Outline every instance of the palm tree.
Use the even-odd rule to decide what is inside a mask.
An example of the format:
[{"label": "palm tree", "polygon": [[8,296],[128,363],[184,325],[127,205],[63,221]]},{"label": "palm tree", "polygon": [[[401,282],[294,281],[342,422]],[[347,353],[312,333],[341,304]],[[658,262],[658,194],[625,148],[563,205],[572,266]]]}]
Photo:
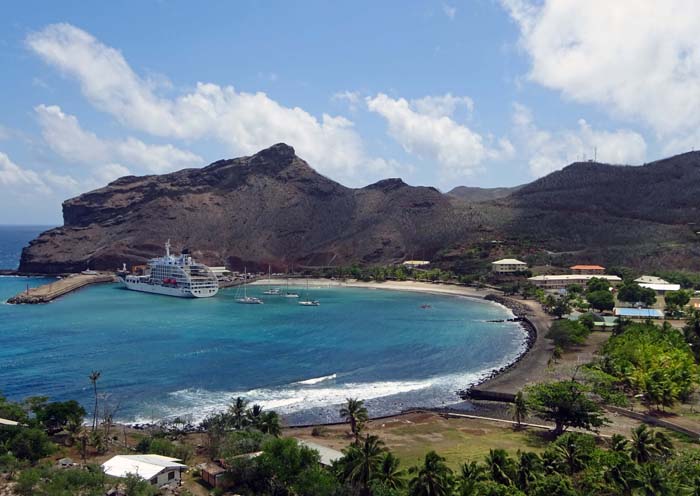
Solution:
[{"label": "palm tree", "polygon": [[98,403],[97,385],[97,381],[98,381],[101,375],[101,371],[92,371],[89,378],[93,386],[94,396],[94,409],[93,416],[92,431],[95,431],[97,427]]},{"label": "palm tree", "polygon": [[641,467],[640,473],[640,477],[638,486],[639,490],[638,494],[646,496],[664,496],[678,493],[672,489],[669,479],[658,464],[650,463]]},{"label": "palm tree", "polygon": [[462,464],[460,468],[460,474],[457,479],[457,494],[460,496],[475,496],[477,483],[486,479],[486,472],[484,467],[475,461],[470,461],[472,462]]},{"label": "palm tree", "polygon": [[572,475],[584,468],[586,464],[586,454],[582,448],[579,438],[570,433],[560,438],[554,448],[554,452],[556,457],[561,464],[566,467],[566,474]]},{"label": "palm tree", "polygon": [[259,428],[259,424],[263,417],[263,407],[258,404],[254,404],[252,407],[246,410],[245,414],[248,422],[254,426],[252,427]]},{"label": "palm tree", "polygon": [[533,482],[535,482],[540,476],[542,468],[542,460],[535,452],[520,452],[516,472],[516,483],[519,489],[525,492],[527,492]]},{"label": "palm tree", "polygon": [[232,404],[228,408],[230,414],[233,418],[234,424],[234,428],[239,430],[243,427],[243,423],[245,418],[246,410],[248,403],[245,399],[241,397],[237,397]]},{"label": "palm tree", "polygon": [[452,486],[452,472],[445,463],[445,459],[433,451],[431,451],[425,455],[424,465],[421,467],[411,467],[408,472],[414,476],[409,483],[409,496],[447,496],[451,494]]},{"label": "palm tree", "polygon": [[522,426],[522,420],[527,417],[528,413],[528,407],[526,402],[522,391],[519,391],[516,395],[510,409],[513,420],[516,422],[516,429],[520,429]]},{"label": "palm tree", "polygon": [[383,460],[383,454],[386,450],[383,443],[377,436],[371,435],[367,435],[361,443],[354,443],[345,450],[345,455],[342,460],[341,465],[343,468],[343,479],[355,486],[359,487],[361,495],[366,496],[370,495],[370,483],[374,478],[378,476]]},{"label": "palm tree", "polygon": [[500,484],[508,486],[512,485],[513,479],[512,474],[513,470],[513,462],[505,450],[498,448],[500,449],[490,449],[485,461],[486,462],[487,470],[494,481]]},{"label": "palm tree", "polygon": [[630,448],[630,444],[627,438],[619,434],[613,434],[611,441],[611,450],[615,452],[624,453],[629,453]]},{"label": "palm tree", "polygon": [[377,473],[376,480],[388,489],[396,491],[402,489],[405,485],[405,472],[399,469],[400,460],[390,452],[386,452],[381,459],[380,465]]},{"label": "palm tree", "polygon": [[646,424],[642,424],[632,431],[632,438],[630,455],[633,460],[641,464],[649,462],[656,458],[663,458],[668,456],[673,451],[673,446],[670,440],[665,434],[648,428]]},{"label": "palm tree", "polygon": [[281,436],[281,421],[279,415],[273,411],[269,411],[264,413],[260,416],[256,426],[261,432],[277,437]]},{"label": "palm tree", "polygon": [[359,435],[363,425],[368,419],[368,411],[364,406],[364,402],[365,401],[351,398],[347,398],[347,404],[341,408],[339,413],[341,417],[350,423],[351,431],[355,438],[355,443],[359,442]]}]

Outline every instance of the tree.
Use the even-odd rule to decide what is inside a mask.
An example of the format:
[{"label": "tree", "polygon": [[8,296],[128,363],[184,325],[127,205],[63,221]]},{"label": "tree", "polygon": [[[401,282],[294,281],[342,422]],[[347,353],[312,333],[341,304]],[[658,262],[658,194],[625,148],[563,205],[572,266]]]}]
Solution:
[{"label": "tree", "polygon": [[501,449],[490,449],[485,461],[487,470],[492,480],[502,485],[511,486],[513,483],[515,468],[514,463],[505,450]]},{"label": "tree", "polygon": [[86,413],[85,409],[75,400],[71,400],[63,402],[52,402],[35,409],[36,418],[46,429],[50,433],[60,432],[70,424],[81,424]]},{"label": "tree", "polygon": [[409,483],[409,496],[450,496],[452,488],[452,472],[445,463],[445,459],[433,451],[426,453],[423,466],[414,466],[409,469],[409,473],[413,476]]},{"label": "tree", "polygon": [[97,427],[98,405],[97,382],[101,375],[101,371],[92,371],[89,378],[93,386],[94,398],[94,408],[93,415],[92,430],[95,431]]},{"label": "tree", "polygon": [[471,496],[477,494],[477,486],[479,482],[486,480],[487,476],[485,467],[475,461],[470,461],[472,462],[462,464],[460,468],[460,473],[457,479],[457,494],[460,496]]},{"label": "tree", "polygon": [[553,444],[552,448],[555,459],[558,461],[560,466],[564,468],[564,473],[571,476],[585,468],[591,460],[595,447],[595,442],[594,438],[588,435],[572,432],[561,435]]},{"label": "tree", "polygon": [[262,414],[259,421],[255,425],[255,427],[264,433],[277,437],[281,435],[282,428],[281,424],[281,420],[278,414],[274,411],[270,411]]},{"label": "tree", "polygon": [[589,329],[582,324],[576,321],[567,320],[562,320],[554,321],[551,326],[545,337],[552,340],[555,346],[558,346],[564,349],[570,349],[571,347],[583,344],[586,340],[590,333]]},{"label": "tree", "polygon": [[614,299],[612,293],[608,289],[604,290],[588,292],[586,297],[588,301],[592,308],[602,311],[608,310],[612,310],[614,307]]},{"label": "tree", "polygon": [[5,449],[13,454],[16,458],[34,463],[43,458],[49,455],[55,451],[55,446],[50,440],[43,430],[35,428],[15,427],[13,436],[5,442]]},{"label": "tree", "polygon": [[650,429],[644,424],[642,424],[632,431],[632,440],[630,444],[630,457],[638,463],[643,464],[655,460],[667,457],[673,452],[673,446],[671,441],[664,433]]},{"label": "tree", "polygon": [[522,391],[518,391],[518,392],[515,396],[513,404],[511,406],[511,414],[513,419],[516,423],[516,428],[519,429],[522,427],[521,424],[523,419],[527,417],[528,413],[528,406]]},{"label": "tree", "polygon": [[320,460],[319,452],[299,444],[294,438],[272,438],[263,445],[263,451],[256,460],[260,472],[256,472],[256,476],[268,480],[271,494],[304,494],[296,489],[300,485],[307,486],[308,478],[314,475],[309,473],[317,471]]},{"label": "tree", "polygon": [[571,306],[566,298],[559,297],[555,302],[551,309],[551,313],[560,319],[571,311]]},{"label": "tree", "polygon": [[593,430],[607,422],[599,406],[586,396],[587,390],[584,386],[574,380],[541,384],[537,384],[528,388],[527,400],[529,409],[545,420],[552,421],[555,423],[554,435],[559,436],[569,427],[575,427]]},{"label": "tree", "polygon": [[690,292],[682,290],[677,291],[668,291],[664,297],[667,312],[673,313],[679,311],[683,308],[689,303],[690,299]]},{"label": "tree", "polygon": [[530,452],[519,452],[517,465],[515,475],[515,482],[517,487],[521,490],[527,492],[535,481],[541,476],[542,468],[542,460],[536,453]]},{"label": "tree", "polygon": [[376,436],[368,435],[359,443],[355,443],[346,449],[341,463],[343,480],[359,488],[361,496],[366,496],[370,495],[370,483],[377,477],[382,461],[383,454],[386,450],[383,442]]},{"label": "tree", "polygon": [[399,468],[400,460],[390,452],[385,452],[380,461],[379,469],[377,472],[375,479],[377,483],[388,489],[397,491],[403,489],[405,485],[405,472]]},{"label": "tree", "polygon": [[690,314],[683,329],[684,336],[686,341],[691,348],[695,357],[695,362],[700,362],[700,310],[693,309]]},{"label": "tree", "polygon": [[233,419],[233,425],[235,429],[241,429],[246,418],[246,410],[248,403],[245,399],[239,396],[234,401],[228,408],[229,413]]},{"label": "tree", "polygon": [[351,431],[355,438],[356,443],[359,441],[359,435],[363,425],[368,419],[368,411],[364,406],[364,402],[365,401],[351,398],[347,398],[347,402],[340,410],[340,416],[350,423]]},{"label": "tree", "polygon": [[587,282],[586,289],[587,293],[599,291],[609,291],[610,285],[608,281],[604,279],[593,277]]}]

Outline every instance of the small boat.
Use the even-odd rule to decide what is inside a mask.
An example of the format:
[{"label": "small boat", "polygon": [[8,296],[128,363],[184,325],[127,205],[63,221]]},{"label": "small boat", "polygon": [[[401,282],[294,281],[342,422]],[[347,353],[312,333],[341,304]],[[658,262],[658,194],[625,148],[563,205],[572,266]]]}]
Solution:
[{"label": "small boat", "polygon": [[290,292],[289,289],[289,280],[287,277],[286,286],[287,289],[284,296],[287,298],[299,298],[299,294],[294,292]]},{"label": "small boat", "polygon": [[421,305],[421,308],[424,309],[431,309],[432,307],[432,306],[428,304],[425,304]]},{"label": "small boat", "polygon": [[299,305],[304,306],[320,306],[320,302],[317,300],[312,300],[308,298],[308,278],[306,281],[306,290],[305,299],[298,302]]},{"label": "small boat", "polygon": [[268,289],[266,289],[263,293],[263,294],[268,295],[273,295],[278,296],[282,294],[281,289],[279,288],[273,288],[271,284],[271,267],[269,264],[268,269]]},{"label": "small boat", "polygon": [[263,304],[264,302],[260,298],[254,297],[249,297],[247,294],[247,271],[244,267],[244,279],[243,286],[244,296],[241,298],[236,298],[236,302],[240,304]]}]

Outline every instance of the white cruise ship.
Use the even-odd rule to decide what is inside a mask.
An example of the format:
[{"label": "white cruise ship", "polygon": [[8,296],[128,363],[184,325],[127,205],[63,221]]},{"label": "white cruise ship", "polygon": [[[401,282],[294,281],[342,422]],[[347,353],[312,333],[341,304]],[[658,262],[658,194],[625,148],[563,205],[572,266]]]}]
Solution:
[{"label": "white cruise ship", "polygon": [[166,250],[165,256],[151,259],[148,263],[149,270],[147,274],[142,276],[132,275],[119,275],[122,281],[128,289],[132,290],[171,296],[190,298],[198,298],[211,297],[217,294],[219,287],[217,277],[208,266],[195,262],[186,249],[179,257],[170,254],[170,241],[168,240],[165,246]]}]

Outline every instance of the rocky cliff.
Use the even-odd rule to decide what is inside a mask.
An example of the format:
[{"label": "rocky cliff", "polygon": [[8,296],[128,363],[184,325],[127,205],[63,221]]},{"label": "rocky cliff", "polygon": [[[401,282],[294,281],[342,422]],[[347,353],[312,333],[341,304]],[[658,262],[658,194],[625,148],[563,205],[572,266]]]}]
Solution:
[{"label": "rocky cliff", "polygon": [[64,226],[45,232],[22,252],[20,271],[48,273],[82,270],[89,264],[93,269],[114,269],[124,263],[139,264],[162,252],[165,239],[170,238],[176,251],[190,247],[195,257],[208,264],[252,269],[272,266],[280,270],[291,265],[323,266],[361,262],[370,263],[400,260],[407,256],[431,257],[446,243],[464,235],[464,225],[457,223],[450,200],[434,188],[409,186],[399,179],[387,179],[360,189],[347,188],[317,173],[286,144],[278,144],[249,157],[219,161],[200,169],[189,169],[159,176],[123,177],[102,188],[66,201],[63,205]]},{"label": "rocky cliff", "polygon": [[187,246],[199,260],[212,265],[227,265],[234,268],[266,269],[268,264],[279,270],[294,265],[312,267],[396,262],[408,258],[424,258],[464,267],[485,266],[490,258],[503,255],[532,255],[541,263],[593,262],[608,265],[624,265],[647,270],[666,268],[700,270],[700,246],[696,232],[700,231],[700,152],[693,152],[637,167],[609,165],[589,162],[577,163],[521,187],[495,189],[459,188],[446,195],[431,187],[411,187],[399,179],[387,179],[359,189],[347,188],[315,172],[291,147],[280,143],[252,156],[219,161],[200,169],[189,169],[159,176],[123,177],[99,189],[66,201],[63,206],[64,226],[43,233],[23,251],[20,267],[21,272],[53,273],[82,270],[88,265],[96,269],[115,269],[124,263],[137,265],[163,252],[163,243],[170,238],[176,251]]}]

